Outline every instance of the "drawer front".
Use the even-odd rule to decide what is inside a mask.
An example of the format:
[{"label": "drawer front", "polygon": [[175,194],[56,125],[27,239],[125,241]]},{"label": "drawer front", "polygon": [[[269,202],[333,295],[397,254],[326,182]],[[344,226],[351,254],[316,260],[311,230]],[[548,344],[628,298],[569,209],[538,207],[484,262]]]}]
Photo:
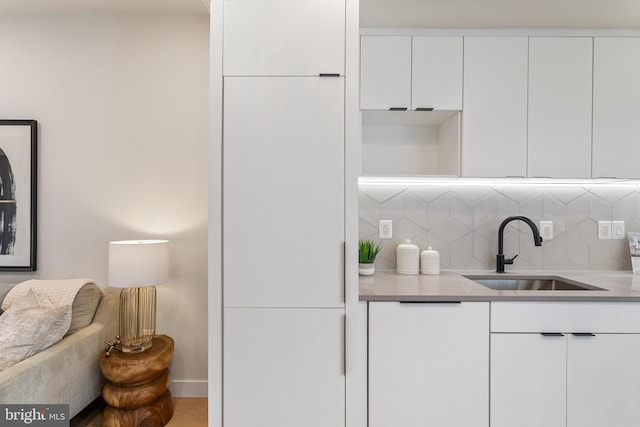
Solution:
[{"label": "drawer front", "polygon": [[581,332],[604,333],[640,333],[640,303],[634,302],[491,302],[491,332],[516,332],[530,333],[553,332],[572,333]]}]

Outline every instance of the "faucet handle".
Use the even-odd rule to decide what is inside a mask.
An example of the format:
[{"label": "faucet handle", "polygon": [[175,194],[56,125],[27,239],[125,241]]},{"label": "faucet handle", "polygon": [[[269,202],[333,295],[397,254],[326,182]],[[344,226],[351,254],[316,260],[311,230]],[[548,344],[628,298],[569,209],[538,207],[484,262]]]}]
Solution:
[{"label": "faucet handle", "polygon": [[513,258],[509,259],[505,259],[504,264],[509,264],[509,265],[513,264],[514,260],[518,257],[518,254],[516,254]]}]

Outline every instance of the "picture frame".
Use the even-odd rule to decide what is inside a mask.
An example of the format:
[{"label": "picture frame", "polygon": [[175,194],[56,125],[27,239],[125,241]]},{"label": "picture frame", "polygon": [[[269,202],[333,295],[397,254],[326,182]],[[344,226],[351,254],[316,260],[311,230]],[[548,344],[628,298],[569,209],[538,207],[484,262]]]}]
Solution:
[{"label": "picture frame", "polygon": [[0,271],[36,271],[37,245],[37,221],[37,120],[28,120],[0,119]]}]

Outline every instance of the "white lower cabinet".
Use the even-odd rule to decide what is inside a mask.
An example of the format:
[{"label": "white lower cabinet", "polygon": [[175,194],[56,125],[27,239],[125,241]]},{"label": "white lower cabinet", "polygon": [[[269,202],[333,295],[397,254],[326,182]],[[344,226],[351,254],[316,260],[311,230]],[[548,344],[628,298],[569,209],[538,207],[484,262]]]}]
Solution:
[{"label": "white lower cabinet", "polygon": [[583,336],[568,334],[544,336],[540,334],[525,333],[521,334],[491,334],[491,427],[531,426],[560,427],[598,427],[607,426],[626,427],[637,426],[640,418],[640,389],[640,371],[637,366],[640,355],[640,334],[598,334]]},{"label": "white lower cabinet", "polygon": [[489,302],[451,303],[423,303],[369,302],[369,427],[421,427],[425,426],[454,427],[488,427],[489,361]]},{"label": "white lower cabinet", "polygon": [[640,418],[640,370],[637,363],[640,358],[640,305],[632,303],[521,303],[492,303],[490,420],[492,427],[540,427],[601,427],[605,426],[626,427],[637,426]]},{"label": "white lower cabinet", "polygon": [[403,427],[446,426],[457,427],[637,427],[640,416],[640,303],[629,302],[499,302],[430,303],[368,302],[368,427]]},{"label": "white lower cabinet", "polygon": [[325,308],[312,309],[308,308],[224,308],[224,366],[223,370],[224,398],[224,427],[340,427],[345,425],[344,325],[344,310]]},{"label": "white lower cabinet", "polygon": [[604,426],[627,427],[638,426],[640,422],[640,371],[638,364],[640,357],[640,334],[597,334],[593,337],[582,337],[568,336],[567,375],[567,427],[600,427]]},{"label": "white lower cabinet", "polygon": [[566,422],[566,343],[564,337],[546,337],[539,334],[491,334],[491,386],[490,401],[491,427],[564,427]]}]

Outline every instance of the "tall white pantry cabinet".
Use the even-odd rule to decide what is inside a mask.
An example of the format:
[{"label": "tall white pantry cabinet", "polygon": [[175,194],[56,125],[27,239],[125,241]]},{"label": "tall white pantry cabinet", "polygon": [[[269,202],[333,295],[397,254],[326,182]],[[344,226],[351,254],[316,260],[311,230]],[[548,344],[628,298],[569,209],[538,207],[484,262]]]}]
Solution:
[{"label": "tall white pantry cabinet", "polygon": [[221,138],[221,276],[222,330],[220,426],[229,427],[345,427],[346,410],[345,311],[345,0],[226,0],[218,2],[223,8],[220,70],[222,79]]}]

